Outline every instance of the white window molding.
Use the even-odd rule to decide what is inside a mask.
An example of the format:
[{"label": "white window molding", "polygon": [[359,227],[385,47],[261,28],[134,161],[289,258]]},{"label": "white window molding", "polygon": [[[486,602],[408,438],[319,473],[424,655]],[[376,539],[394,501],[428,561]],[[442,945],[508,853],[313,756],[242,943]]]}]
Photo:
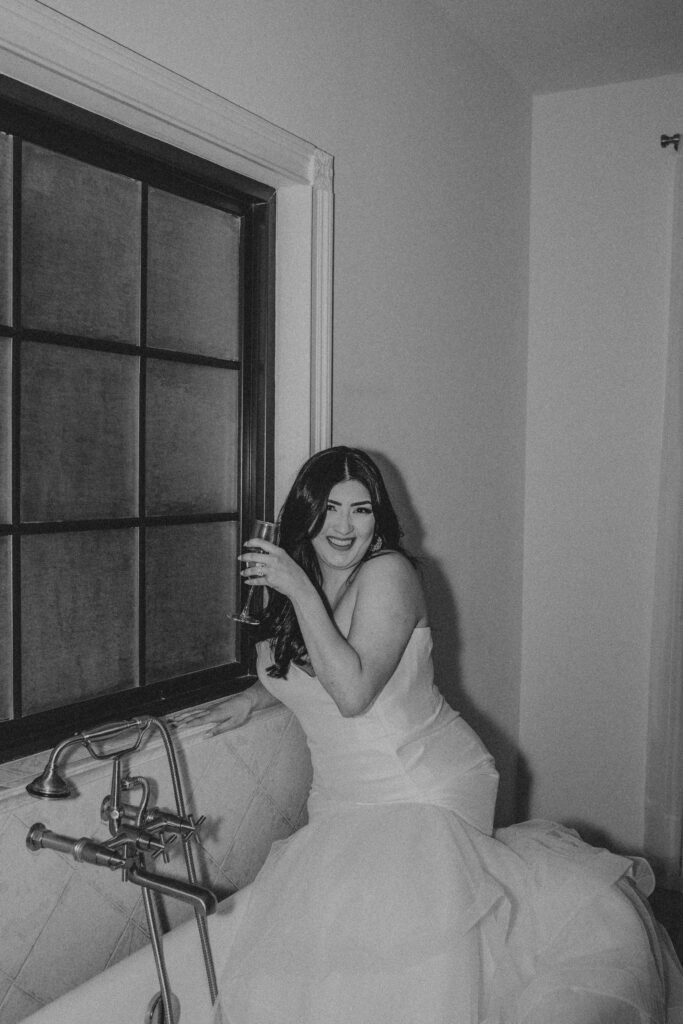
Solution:
[{"label": "white window molding", "polygon": [[299,465],[310,453],[331,444],[331,380],[333,221],[333,160],[329,154],[202,87],[34,0],[0,0],[0,70],[3,74],[121,124],[274,187],[277,191],[276,305],[275,500],[280,504]]}]

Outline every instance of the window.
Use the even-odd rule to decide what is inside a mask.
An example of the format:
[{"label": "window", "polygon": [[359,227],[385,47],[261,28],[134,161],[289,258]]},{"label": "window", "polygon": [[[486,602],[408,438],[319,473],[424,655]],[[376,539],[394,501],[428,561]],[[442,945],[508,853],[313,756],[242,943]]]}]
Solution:
[{"label": "window", "polygon": [[248,646],[227,615],[239,600],[238,553],[242,520],[273,513],[273,309],[275,190],[6,79],[0,86],[0,744],[3,759],[50,745],[56,738],[104,719],[142,712],[161,713],[243,687],[248,668]]}]

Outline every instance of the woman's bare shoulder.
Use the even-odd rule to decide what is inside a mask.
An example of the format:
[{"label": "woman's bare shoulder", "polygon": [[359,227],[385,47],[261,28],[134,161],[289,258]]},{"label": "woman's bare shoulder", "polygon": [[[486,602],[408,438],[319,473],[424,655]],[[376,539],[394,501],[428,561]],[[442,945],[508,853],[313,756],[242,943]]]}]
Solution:
[{"label": "woman's bare shoulder", "polygon": [[375,578],[419,578],[416,570],[410,559],[400,551],[387,549],[376,553],[369,558],[361,565],[359,575],[363,575],[366,579]]},{"label": "woman's bare shoulder", "polygon": [[388,550],[373,556],[363,563],[358,574],[358,590],[371,593],[390,590],[399,591],[420,605],[424,605],[424,600],[421,581],[418,572],[410,559],[400,552]]},{"label": "woman's bare shoulder", "polygon": [[365,622],[378,616],[389,615],[392,621],[404,617],[415,625],[427,624],[426,602],[419,576],[410,559],[401,553],[393,550],[376,554],[360,565],[334,615],[344,634],[348,636],[352,618],[359,616]]}]

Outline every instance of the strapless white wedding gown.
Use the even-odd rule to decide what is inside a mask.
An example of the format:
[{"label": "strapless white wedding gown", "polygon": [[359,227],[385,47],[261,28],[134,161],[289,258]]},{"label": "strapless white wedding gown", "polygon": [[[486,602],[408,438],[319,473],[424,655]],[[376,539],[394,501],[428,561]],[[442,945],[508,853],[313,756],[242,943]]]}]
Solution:
[{"label": "strapless white wedding gown", "polygon": [[261,643],[257,668],[262,683],[298,716],[307,737],[314,769],[308,805],[309,823],[285,841],[276,842],[255,881],[234,897],[245,909],[231,949],[215,952],[223,967],[215,1019],[222,1024],[663,1024],[683,1021],[683,986],[675,957],[638,892],[653,887],[647,864],[585,845],[575,833],[549,822],[528,822],[491,834],[498,777],[491,756],[460,716],[446,705],[433,683],[430,629],[417,627],[393,676],[370,708],[357,718],[344,718],[316,679],[292,665],[285,680],[268,677],[269,646]]}]

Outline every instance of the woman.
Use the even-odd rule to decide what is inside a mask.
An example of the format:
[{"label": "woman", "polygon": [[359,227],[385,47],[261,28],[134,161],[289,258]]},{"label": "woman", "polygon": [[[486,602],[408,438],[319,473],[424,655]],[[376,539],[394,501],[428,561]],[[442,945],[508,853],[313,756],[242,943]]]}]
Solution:
[{"label": "woman", "polygon": [[638,872],[633,861],[587,847],[572,833],[547,823],[529,823],[491,835],[498,774],[485,747],[434,687],[427,609],[418,574],[400,545],[400,529],[379,470],[365,452],[339,446],[313,456],[302,468],[282,509],[279,545],[253,540],[260,552],[241,555],[247,582],[270,589],[257,661],[258,683],[204,716],[219,731],[239,725],[255,710],[281,700],[296,713],[306,734],[314,767],[306,827],[275,845],[255,882],[233,898],[246,904],[221,980],[216,1019],[229,1024],[652,1024],[682,1019],[667,1011],[667,958],[646,908],[628,880]]}]

